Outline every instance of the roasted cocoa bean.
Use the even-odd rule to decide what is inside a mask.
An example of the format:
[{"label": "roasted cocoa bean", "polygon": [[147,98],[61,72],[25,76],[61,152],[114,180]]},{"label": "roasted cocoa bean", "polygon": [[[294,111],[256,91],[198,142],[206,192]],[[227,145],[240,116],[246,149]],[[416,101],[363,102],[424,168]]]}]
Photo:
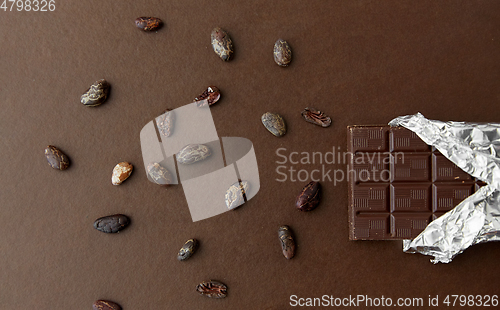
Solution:
[{"label": "roasted cocoa bean", "polygon": [[249,183],[246,181],[238,181],[231,185],[227,191],[226,190],[225,198],[225,202],[227,207],[231,210],[236,208],[241,205],[245,202],[244,197],[244,195],[248,192],[249,188]]},{"label": "roasted cocoa bean", "polygon": [[310,123],[320,126],[324,127],[328,127],[330,126],[332,122],[331,118],[326,115],[322,112],[313,108],[309,107],[304,109],[305,110],[301,112],[301,114],[304,120]]},{"label": "roasted cocoa bean", "polygon": [[294,257],[295,253],[295,243],[292,231],[290,229],[288,226],[285,225],[278,228],[278,234],[282,249],[282,252],[285,258],[290,259]]},{"label": "roasted cocoa bean", "polygon": [[229,61],[234,51],[232,41],[228,33],[220,28],[214,28],[211,34],[211,43],[214,51],[221,59],[225,61]]},{"label": "roasted cocoa bean", "polygon": [[70,164],[69,158],[59,149],[54,146],[50,145],[46,147],[45,151],[45,155],[49,165],[53,168],[59,170],[64,170],[68,168]]},{"label": "roasted cocoa bean", "polygon": [[262,122],[266,129],[274,135],[280,137],[286,134],[286,125],[284,120],[280,115],[275,113],[268,112],[264,114],[263,114],[261,118]]},{"label": "roasted cocoa bean", "polygon": [[115,185],[119,185],[123,183],[131,174],[133,170],[133,165],[127,162],[121,162],[114,167],[112,175],[112,184]]},{"label": "roasted cocoa bean", "polygon": [[214,86],[209,86],[201,95],[195,98],[195,101],[198,107],[209,106],[215,104],[220,98],[220,92],[218,88]]},{"label": "roasted cocoa bean", "polygon": [[286,41],[282,39],[278,39],[275,43],[273,53],[275,62],[280,66],[288,66],[291,61],[292,57],[292,53],[291,49],[289,45]]},{"label": "roasted cocoa bean", "polygon": [[188,239],[179,251],[178,254],[177,259],[180,261],[184,261],[188,259],[194,254],[197,249],[199,244],[197,240],[195,239]]},{"label": "roasted cocoa bean", "polygon": [[224,284],[220,282],[211,280],[212,281],[208,281],[200,283],[196,288],[197,291],[202,295],[212,298],[225,298],[227,295],[227,286]]},{"label": "roasted cocoa bean", "polygon": [[163,186],[167,186],[171,184],[173,184],[173,178],[170,172],[166,168],[162,166],[158,163],[150,163],[147,167],[147,171],[153,182],[159,185]]},{"label": "roasted cocoa bean", "polygon": [[116,233],[122,230],[128,226],[130,222],[129,218],[127,216],[120,214],[111,215],[99,218],[94,222],[94,228],[102,232],[107,233]]},{"label": "roasted cocoa bean", "polygon": [[122,308],[117,304],[113,302],[109,301],[102,300],[98,300],[93,303],[93,310],[121,310]]},{"label": "roasted cocoa bean", "polygon": [[312,181],[306,185],[299,194],[296,199],[296,207],[301,211],[310,211],[316,208],[320,202],[321,198],[321,186],[319,182]]},{"label": "roasted cocoa bean", "polygon": [[136,26],[141,29],[145,31],[153,31],[157,30],[163,26],[163,23],[161,19],[154,17],[140,17],[135,20],[135,22]]},{"label": "roasted cocoa bean", "polygon": [[203,160],[211,155],[211,151],[206,145],[198,144],[191,144],[186,146],[182,149],[176,154],[177,161],[182,164],[191,164]]},{"label": "roasted cocoa bean", "polygon": [[93,84],[90,87],[81,97],[81,103],[87,106],[98,106],[105,102],[107,99],[110,87],[110,86],[106,80],[102,79],[102,80],[97,81]]},{"label": "roasted cocoa bean", "polygon": [[175,121],[175,114],[173,110],[167,109],[163,114],[159,116],[155,119],[156,121],[157,127],[162,138],[171,136],[172,135]]}]

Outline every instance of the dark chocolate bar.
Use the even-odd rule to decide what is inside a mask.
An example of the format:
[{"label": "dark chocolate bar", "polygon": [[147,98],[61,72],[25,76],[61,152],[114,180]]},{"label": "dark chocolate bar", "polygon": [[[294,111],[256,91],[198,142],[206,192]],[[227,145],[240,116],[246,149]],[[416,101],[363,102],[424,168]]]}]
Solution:
[{"label": "dark chocolate bar", "polygon": [[402,127],[378,126],[348,126],[348,151],[352,154],[348,168],[349,214],[349,240],[393,240],[414,238],[432,221],[453,208],[464,199],[469,196],[483,184],[470,176],[437,151],[426,144],[414,132]]}]

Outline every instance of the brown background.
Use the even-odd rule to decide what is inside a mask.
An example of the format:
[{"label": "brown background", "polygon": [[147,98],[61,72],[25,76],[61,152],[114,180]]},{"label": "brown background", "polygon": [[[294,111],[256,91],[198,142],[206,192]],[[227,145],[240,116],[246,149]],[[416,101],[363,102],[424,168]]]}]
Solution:
[{"label": "brown background", "polygon": [[[500,1],[246,1],[105,1],[56,1],[55,12],[0,12],[0,148],[1,164],[0,195],[0,309],[89,309],[95,299],[110,299],[129,309],[287,309],[292,293],[302,297],[368,295],[372,297],[424,297],[439,294],[442,301],[447,294],[498,294],[500,247],[495,243],[473,246],[449,264],[432,265],[427,256],[403,254],[400,242],[348,242],[347,183],[324,182],[324,199],[320,207],[311,213],[296,212],[293,201],[305,182],[278,182],[276,148],[283,147],[290,151],[327,152],[338,146],[345,152],[347,124],[384,124],[397,116],[421,112],[430,119],[499,122],[498,107],[500,99]],[[180,185],[165,190],[147,181],[142,161],[139,134],[143,126],[166,109],[186,105],[209,85],[218,85],[224,98],[211,108],[219,136],[247,137],[254,143],[262,185],[259,194],[238,210],[193,223]],[[217,25],[229,31],[235,46],[235,59],[225,64],[211,50],[210,33]],[[97,108],[84,107],[78,100],[91,83],[104,77],[113,85],[108,102]],[[97,217],[120,212],[131,216],[132,226],[117,235],[102,234],[91,227]],[[281,254],[276,228],[284,223],[293,227],[298,245],[297,257],[287,262]],[[227,299],[213,300],[199,296],[193,289],[200,281],[216,278],[229,286]],[[286,120],[290,129],[284,138],[275,138],[260,124],[260,116],[267,111],[279,112]],[[49,143],[59,146],[73,161],[69,170],[62,172],[49,168],[42,152]],[[310,105],[331,114],[334,124],[325,130],[302,121],[299,112]],[[280,68],[273,62],[272,47],[278,37],[288,40],[295,54],[290,68]],[[130,161],[137,168],[129,180],[119,187],[111,185],[111,169],[119,161]],[[134,18],[147,15],[160,17],[167,25],[156,33],[145,33],[135,28]],[[195,237],[201,241],[200,251],[189,261],[177,262],[176,253],[185,240]],[[321,164],[293,166],[297,169],[321,169]],[[346,169],[344,164],[326,165],[330,169]]]}]

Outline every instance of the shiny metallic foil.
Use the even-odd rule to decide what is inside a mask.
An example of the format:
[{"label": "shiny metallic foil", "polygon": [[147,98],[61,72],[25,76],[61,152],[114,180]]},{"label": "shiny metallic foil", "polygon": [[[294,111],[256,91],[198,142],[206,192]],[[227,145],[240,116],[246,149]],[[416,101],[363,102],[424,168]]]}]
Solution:
[{"label": "shiny metallic foil", "polygon": [[395,126],[402,126],[416,133],[424,142],[435,147],[447,158],[472,176],[487,183],[476,192],[464,200],[453,209],[430,223],[422,233],[413,240],[404,240],[403,249],[405,253],[419,253],[433,256],[432,263],[449,263],[457,255],[461,253],[470,246],[475,244],[500,240],[500,124],[486,124],[459,122],[445,122],[426,119],[421,113],[413,115],[403,116],[393,119],[388,125]]}]

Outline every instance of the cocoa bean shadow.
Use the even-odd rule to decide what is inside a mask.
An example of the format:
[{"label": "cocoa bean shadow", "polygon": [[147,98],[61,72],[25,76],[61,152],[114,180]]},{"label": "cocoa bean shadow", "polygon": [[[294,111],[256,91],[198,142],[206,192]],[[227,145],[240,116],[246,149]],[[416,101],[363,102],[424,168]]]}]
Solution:
[{"label": "cocoa bean shadow", "polygon": [[236,46],[234,38],[230,35],[230,36],[232,43],[232,53],[230,58],[229,61],[234,61],[236,57],[237,58],[236,54],[236,50],[237,50],[235,46]]},{"label": "cocoa bean shadow", "polygon": [[296,230],[292,230],[292,235],[295,245],[295,249],[293,258],[290,260],[299,259],[300,259],[300,251],[301,253],[300,246],[300,238],[297,237]]}]

